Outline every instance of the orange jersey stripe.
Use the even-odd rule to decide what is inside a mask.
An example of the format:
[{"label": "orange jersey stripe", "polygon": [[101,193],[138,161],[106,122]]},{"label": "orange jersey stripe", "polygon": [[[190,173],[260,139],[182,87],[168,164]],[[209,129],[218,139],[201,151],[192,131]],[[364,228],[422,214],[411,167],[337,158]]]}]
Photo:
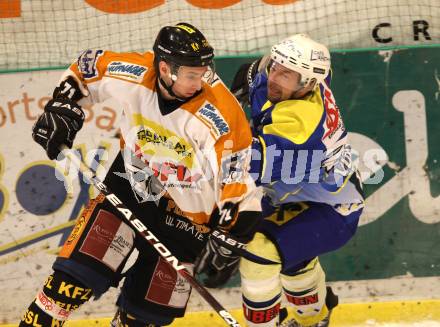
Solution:
[{"label": "orange jersey stripe", "polygon": [[[109,51],[105,51],[103,55],[99,59],[96,64],[96,76],[89,78],[85,78],[81,72],[77,62],[74,62],[70,67],[70,69],[79,80],[84,84],[89,84],[100,80],[104,77],[108,77],[122,80],[136,84],[140,84],[152,90],[155,88],[155,83],[156,75],[154,71],[153,62],[154,56],[152,52],[147,52],[142,54],[138,53],[117,53]],[[131,81],[122,74],[118,75],[112,75],[108,69],[110,63],[117,62],[138,65],[146,68],[146,72],[141,82]]]},{"label": "orange jersey stripe", "polygon": [[88,206],[84,208],[80,216],[77,220],[75,225],[69,237],[64,244],[59,254],[60,257],[69,258],[77,244],[83,232],[85,227],[90,219],[93,212],[98,204],[103,202],[105,199],[105,197],[101,192],[96,198],[91,200]]},{"label": "orange jersey stripe", "polygon": [[229,200],[227,199],[239,198],[246,194],[248,189],[246,184],[236,183],[231,183],[233,184],[228,184],[224,185],[222,194],[221,199],[221,201]]}]

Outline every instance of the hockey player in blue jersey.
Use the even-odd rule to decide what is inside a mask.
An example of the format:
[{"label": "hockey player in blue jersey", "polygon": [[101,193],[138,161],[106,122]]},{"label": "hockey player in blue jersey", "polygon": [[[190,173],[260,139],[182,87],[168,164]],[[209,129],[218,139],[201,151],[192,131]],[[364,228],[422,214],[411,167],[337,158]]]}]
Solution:
[{"label": "hockey player in blue jersey", "polygon": [[[264,221],[259,231],[248,245],[248,250],[260,256],[281,263],[276,265],[262,265],[243,259],[240,265],[244,313],[248,326],[268,327],[273,326],[328,326],[330,314],[338,299],[330,287],[326,287],[325,275],[317,256],[341,248],[355,233],[364,203],[361,186],[352,158],[352,152],[341,116],[330,87],[330,54],[327,48],[304,35],[296,34],[273,46],[270,55],[241,67],[234,78],[232,90],[242,104],[250,104],[252,128],[254,136],[251,172],[258,185],[264,189],[263,208]],[[287,310],[280,308],[282,292],[293,309],[293,315],[282,321]]]}]

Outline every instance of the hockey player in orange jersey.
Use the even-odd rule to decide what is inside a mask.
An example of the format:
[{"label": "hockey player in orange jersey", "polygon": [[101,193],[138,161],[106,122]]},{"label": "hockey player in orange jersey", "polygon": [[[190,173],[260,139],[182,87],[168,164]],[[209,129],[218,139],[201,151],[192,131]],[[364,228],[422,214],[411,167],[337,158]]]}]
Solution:
[{"label": "hockey player in orange jersey", "polygon": [[[220,227],[242,242],[247,243],[252,237],[260,216],[261,207],[254,182],[247,172],[250,159],[251,134],[245,115],[239,104],[213,71],[213,49],[199,30],[190,24],[182,23],[173,26],[166,26],[159,31],[151,53],[117,53],[99,50],[87,50],[67,70],[33,128],[33,139],[44,148],[50,159],[56,159],[63,144],[72,147],[76,133],[82,128],[85,114],[80,106],[86,102],[98,103],[110,98],[117,100],[124,111],[121,127],[121,151],[112,164],[104,181],[123,202],[191,272],[194,268],[194,262],[201,252],[206,260],[203,269],[208,275],[207,284],[212,287],[223,285],[237,268],[239,257],[223,250],[214,239],[208,238],[211,230]],[[113,322],[113,326],[163,326],[171,324],[174,318],[183,316],[191,290],[189,283],[173,271],[158,254],[125,223],[121,215],[101,194],[91,201],[81,214],[74,228],[53,265],[53,272],[28,308],[19,326],[62,326],[72,312],[92,297],[98,298],[111,287],[117,287],[123,276],[122,272],[129,256],[137,249],[138,255],[134,264],[124,273],[125,279],[116,303],[118,308]]]}]

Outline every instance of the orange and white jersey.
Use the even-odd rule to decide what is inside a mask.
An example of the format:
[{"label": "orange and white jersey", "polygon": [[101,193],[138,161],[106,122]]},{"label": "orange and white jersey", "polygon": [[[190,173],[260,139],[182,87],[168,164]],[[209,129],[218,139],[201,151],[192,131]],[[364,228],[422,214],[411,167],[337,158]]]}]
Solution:
[{"label": "orange and white jersey", "polygon": [[[203,82],[202,91],[177,109],[166,114],[162,114],[159,106],[157,78],[153,63],[154,56],[153,52],[139,53],[117,53],[99,50],[87,50],[79,57],[77,62],[73,63],[62,77],[73,76],[79,82],[83,95],[93,103],[99,103],[111,98],[116,99],[124,110],[120,129],[126,146],[133,155],[124,156],[126,171],[136,174],[140,171],[147,171],[155,175],[168,194],[185,214],[196,223],[206,223],[214,209],[221,206],[226,202],[240,202],[240,211],[260,211],[260,205],[254,182],[248,173],[248,165],[250,160],[251,132],[244,113],[239,104],[220,79],[216,75],[213,83]],[[148,192],[150,188],[144,183],[131,183],[137,194],[143,191]]]}]

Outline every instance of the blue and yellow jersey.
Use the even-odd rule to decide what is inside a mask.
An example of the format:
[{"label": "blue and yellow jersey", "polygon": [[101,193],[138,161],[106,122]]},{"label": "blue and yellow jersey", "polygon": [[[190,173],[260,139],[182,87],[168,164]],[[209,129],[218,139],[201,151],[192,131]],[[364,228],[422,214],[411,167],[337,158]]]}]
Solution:
[{"label": "blue and yellow jersey", "polygon": [[266,72],[257,72],[250,86],[251,119],[254,137],[260,142],[253,142],[253,153],[251,167],[251,172],[257,184],[265,186],[265,192],[271,199],[273,205],[290,202],[309,201],[329,204],[338,207],[359,207],[363,206],[363,197],[361,187],[352,158],[352,151],[347,138],[347,134],[339,110],[329,86],[330,76],[311,93],[302,99],[288,100],[273,104],[267,100],[267,77]]}]

